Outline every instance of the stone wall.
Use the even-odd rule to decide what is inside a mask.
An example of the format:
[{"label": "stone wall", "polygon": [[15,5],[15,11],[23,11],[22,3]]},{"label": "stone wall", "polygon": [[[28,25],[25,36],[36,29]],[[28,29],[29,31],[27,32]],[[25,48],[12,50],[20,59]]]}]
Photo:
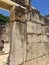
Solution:
[{"label": "stone wall", "polygon": [[40,14],[38,10],[36,9],[34,9],[32,10],[31,19],[27,21],[27,37],[26,50],[26,63],[25,61],[23,65],[47,65],[49,62],[49,20],[45,17],[44,17],[41,15]]},{"label": "stone wall", "polygon": [[47,65],[49,62],[49,20],[45,17],[41,15],[40,14],[40,13],[37,9],[33,8],[32,7],[32,11],[27,13],[27,16],[25,18],[27,19],[25,21],[15,20],[11,23],[11,43],[10,47],[11,45],[10,50],[10,54],[9,58],[10,62],[9,60],[9,65]]}]

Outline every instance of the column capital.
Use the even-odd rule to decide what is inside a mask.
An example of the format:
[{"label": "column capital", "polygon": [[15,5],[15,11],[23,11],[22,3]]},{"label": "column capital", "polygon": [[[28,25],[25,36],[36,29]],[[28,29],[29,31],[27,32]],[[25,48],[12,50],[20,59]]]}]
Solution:
[{"label": "column capital", "polygon": [[25,9],[20,6],[14,6],[10,8],[10,20],[13,21],[17,20],[24,21],[25,21],[26,9]]}]

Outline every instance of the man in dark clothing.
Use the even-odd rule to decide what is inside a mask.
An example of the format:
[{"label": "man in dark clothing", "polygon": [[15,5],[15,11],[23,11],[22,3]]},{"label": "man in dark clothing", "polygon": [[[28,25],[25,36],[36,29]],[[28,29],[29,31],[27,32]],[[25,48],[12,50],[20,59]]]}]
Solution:
[{"label": "man in dark clothing", "polygon": [[1,40],[0,47],[0,51],[2,51],[4,47],[4,40]]}]

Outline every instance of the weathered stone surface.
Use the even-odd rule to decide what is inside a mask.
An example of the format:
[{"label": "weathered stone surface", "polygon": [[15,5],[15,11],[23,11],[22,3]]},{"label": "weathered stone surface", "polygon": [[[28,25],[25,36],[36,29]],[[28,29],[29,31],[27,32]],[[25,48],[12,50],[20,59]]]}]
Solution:
[{"label": "weathered stone surface", "polygon": [[31,18],[30,15],[30,12],[28,12],[27,18],[28,22]]},{"label": "weathered stone surface", "polygon": [[[24,33],[25,28],[26,29],[24,25],[25,25],[25,24],[18,22],[15,21],[13,24],[12,36],[11,40],[12,40],[11,50],[10,59],[10,65],[14,65],[12,64],[17,65],[23,63],[24,59],[23,61],[24,57],[24,53],[26,53],[26,51],[24,49],[25,40],[25,36],[26,30]],[[20,28],[20,26],[21,26],[21,27]]]},{"label": "weathered stone surface", "polygon": [[47,35],[42,35],[40,36],[41,42],[48,42],[48,38]]},{"label": "weathered stone surface", "polygon": [[44,25],[45,25],[44,17],[42,16],[39,17],[39,22]]},{"label": "weathered stone surface", "polygon": [[46,48],[46,44],[48,43],[37,43],[38,47],[37,45],[38,50],[37,53],[38,53],[37,57],[40,57],[41,55],[41,57],[48,53],[47,49]]},{"label": "weathered stone surface", "polygon": [[46,34],[49,34],[49,26],[45,26],[46,32]]},{"label": "weathered stone surface", "polygon": [[34,16],[34,20],[39,20],[39,14],[35,13]]},{"label": "weathered stone surface", "polygon": [[41,34],[46,34],[46,31],[45,26],[42,26],[41,29]]},{"label": "weathered stone surface", "polygon": [[27,22],[27,33],[33,33],[33,23],[31,22]]},{"label": "weathered stone surface", "polygon": [[41,34],[45,34],[45,35],[49,34],[49,26],[41,26]]},{"label": "weathered stone surface", "polygon": [[30,60],[35,59],[39,57],[41,57],[47,54],[48,54],[48,51],[49,53],[47,46],[46,48],[47,43],[28,43],[27,46],[27,61]]},{"label": "weathered stone surface", "polygon": [[40,34],[41,32],[41,25],[40,24],[36,24],[35,28],[34,29],[34,33]]},{"label": "weathered stone surface", "polygon": [[40,34],[41,32],[41,26],[42,25],[31,22],[27,22],[27,33],[35,33]]},{"label": "weathered stone surface", "polygon": [[33,35],[28,35],[28,42],[40,42],[41,41],[39,36],[37,35],[31,34]]},{"label": "weathered stone surface", "polygon": [[28,35],[28,42],[48,42],[48,38],[47,35],[39,35],[31,34],[33,35]]},{"label": "weathered stone surface", "polygon": [[[36,9],[32,11],[29,10],[26,15],[28,15],[24,18],[26,18],[24,23],[23,21],[24,19],[21,20],[22,19],[18,18],[19,20],[15,19],[18,21],[14,21],[14,25],[12,27],[12,33],[11,42],[11,46],[10,61],[10,65],[20,65],[18,64],[27,65],[46,65],[49,61],[48,62],[49,58],[49,43],[48,39],[49,41],[49,36],[46,34],[49,33],[49,28],[48,24],[46,24],[44,19],[46,18],[42,16],[41,16],[37,9]],[[33,13],[33,15],[30,14]],[[25,64],[22,64],[23,63]]]},{"label": "weathered stone surface", "polygon": [[33,20],[37,22],[38,23],[45,25],[44,17],[43,17],[36,13],[34,13],[34,16],[32,20],[33,22]]}]

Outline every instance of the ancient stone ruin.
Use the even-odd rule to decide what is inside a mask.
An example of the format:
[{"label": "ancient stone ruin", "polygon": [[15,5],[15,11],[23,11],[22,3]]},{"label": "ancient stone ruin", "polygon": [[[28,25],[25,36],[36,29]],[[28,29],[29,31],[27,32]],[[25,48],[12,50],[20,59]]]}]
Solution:
[{"label": "ancient stone ruin", "polygon": [[[9,62],[8,61],[9,65],[48,65],[49,63],[49,21],[48,16],[45,16],[45,17],[41,15],[39,11],[35,8],[31,6],[29,10],[23,10],[23,11],[22,13],[21,8],[17,9],[16,7],[13,8],[15,12],[14,17],[15,15],[14,21],[12,18],[11,27],[11,31],[12,29],[11,36],[11,43],[10,47],[11,45],[10,49]],[[19,10],[18,14],[17,11],[17,10]],[[17,17],[16,15],[17,13]]]},{"label": "ancient stone ruin", "polygon": [[27,2],[26,9],[25,9],[20,6],[18,7],[14,6],[10,8],[10,14],[11,12],[10,19],[10,49],[9,56],[7,61],[7,65],[48,65],[49,63],[49,16],[42,16],[39,11],[35,8],[29,5],[31,4],[27,4],[30,2],[28,1],[30,0],[27,0]]}]

